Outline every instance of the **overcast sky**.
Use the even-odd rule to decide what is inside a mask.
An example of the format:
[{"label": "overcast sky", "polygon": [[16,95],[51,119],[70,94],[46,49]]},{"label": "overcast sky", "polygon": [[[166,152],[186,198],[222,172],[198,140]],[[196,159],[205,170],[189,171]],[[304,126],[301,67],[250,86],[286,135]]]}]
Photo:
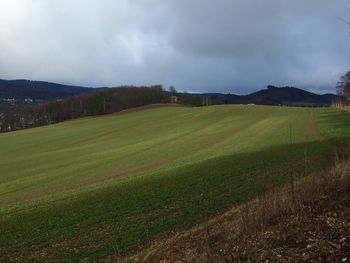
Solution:
[{"label": "overcast sky", "polygon": [[350,28],[338,18],[350,19],[350,13],[345,10],[348,1],[338,0],[0,0],[0,78],[9,79],[22,78],[53,81],[69,84],[92,86],[115,86],[124,84],[145,85],[154,84],[173,85],[180,90],[199,92],[217,92],[246,93],[263,88],[268,84],[297,86],[321,93],[333,91],[336,82],[340,75],[350,69]]}]

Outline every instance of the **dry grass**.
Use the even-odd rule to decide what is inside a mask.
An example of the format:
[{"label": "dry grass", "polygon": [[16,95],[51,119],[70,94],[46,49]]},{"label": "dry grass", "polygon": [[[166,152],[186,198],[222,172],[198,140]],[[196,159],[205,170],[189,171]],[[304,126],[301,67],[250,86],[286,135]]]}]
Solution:
[{"label": "dry grass", "polygon": [[[234,208],[230,211],[189,231],[179,234],[171,239],[154,244],[151,248],[128,260],[140,262],[245,262],[268,261],[272,262],[323,261],[337,262],[339,260],[346,262],[350,261],[350,248],[349,244],[350,238],[350,213],[350,194],[350,162],[343,160],[349,156],[346,152],[335,153],[335,167],[330,171],[320,174],[306,176],[297,180],[292,179],[290,184],[282,189],[277,189],[270,191],[250,202]],[[332,216],[340,213],[346,213],[342,220]],[[331,225],[329,221],[340,223]],[[334,229],[335,225],[340,229]]]}]

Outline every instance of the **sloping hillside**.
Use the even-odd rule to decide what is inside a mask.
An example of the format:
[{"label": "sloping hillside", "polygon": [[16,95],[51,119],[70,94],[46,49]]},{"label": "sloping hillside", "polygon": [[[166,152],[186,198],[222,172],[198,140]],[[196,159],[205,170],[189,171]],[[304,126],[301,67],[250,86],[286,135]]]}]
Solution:
[{"label": "sloping hillside", "polygon": [[348,115],[338,110],[263,106],[215,106],[198,108],[166,106],[151,109],[105,116],[86,118],[38,128],[13,132],[0,135],[0,261],[77,261],[112,260],[134,252],[154,240],[190,227],[226,210],[232,206],[249,200],[268,189],[282,185],[290,180],[291,170],[295,177],[313,171],[325,170],[332,166],[334,148],[348,140],[350,121]]}]

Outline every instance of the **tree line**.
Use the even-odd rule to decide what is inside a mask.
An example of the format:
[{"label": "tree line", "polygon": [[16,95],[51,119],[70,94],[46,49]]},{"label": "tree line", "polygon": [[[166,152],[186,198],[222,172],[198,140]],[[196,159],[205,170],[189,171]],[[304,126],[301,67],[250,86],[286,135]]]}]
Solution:
[{"label": "tree line", "polygon": [[209,99],[203,96],[177,92],[173,87],[169,91],[165,91],[161,85],[154,86],[143,86],[141,87],[125,86],[114,88],[97,89],[96,91],[67,98],[63,100],[59,100],[36,105],[10,105],[0,104],[0,132],[5,132],[51,124],[87,116],[93,116],[114,113],[130,108],[138,107],[152,104],[173,102],[172,99],[176,97],[176,103],[187,105],[198,106],[209,105]]}]

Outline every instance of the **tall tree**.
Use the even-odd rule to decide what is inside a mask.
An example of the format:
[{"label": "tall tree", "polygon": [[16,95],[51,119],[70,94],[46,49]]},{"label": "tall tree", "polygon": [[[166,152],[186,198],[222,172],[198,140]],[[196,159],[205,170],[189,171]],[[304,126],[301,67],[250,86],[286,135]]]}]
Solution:
[{"label": "tall tree", "polygon": [[336,87],[337,93],[339,96],[343,97],[348,101],[350,101],[350,71],[348,71],[345,75],[341,76],[340,80],[338,82]]},{"label": "tall tree", "polygon": [[170,86],[169,88],[169,92],[171,93],[172,96],[178,95],[176,94],[178,93],[174,86]]}]

